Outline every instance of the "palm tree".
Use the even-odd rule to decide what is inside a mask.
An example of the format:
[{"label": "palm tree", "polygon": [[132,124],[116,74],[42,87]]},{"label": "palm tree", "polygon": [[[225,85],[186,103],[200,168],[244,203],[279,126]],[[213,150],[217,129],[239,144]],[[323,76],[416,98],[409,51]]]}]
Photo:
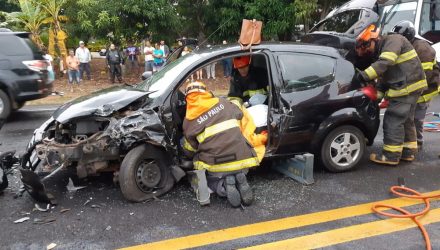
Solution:
[{"label": "palm tree", "polygon": [[42,0],[38,1],[34,0],[34,2],[40,2],[41,6],[45,12],[49,17],[45,20],[50,25],[49,36],[49,53],[53,55],[59,55],[63,57],[67,56],[67,51],[65,43],[67,36],[66,32],[62,30],[61,23],[62,21],[66,21],[67,17],[62,15],[61,12],[62,9],[67,0]]},{"label": "palm tree", "polygon": [[31,38],[40,48],[44,45],[40,37],[40,34],[42,25],[46,23],[47,14],[38,3],[30,0],[19,0],[19,4],[20,6],[21,12],[12,12],[7,15],[7,19],[10,21],[17,22],[23,24],[26,30],[32,34]]}]

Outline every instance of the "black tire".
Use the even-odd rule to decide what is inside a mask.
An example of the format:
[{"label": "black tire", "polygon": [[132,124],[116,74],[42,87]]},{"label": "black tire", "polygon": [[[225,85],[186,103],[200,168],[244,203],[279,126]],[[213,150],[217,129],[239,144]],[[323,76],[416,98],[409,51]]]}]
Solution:
[{"label": "black tire", "polygon": [[365,152],[366,144],[365,136],[358,128],[348,125],[344,125],[336,128],[329,133],[324,140],[320,152],[320,163],[328,170],[332,172],[342,172],[351,170],[356,167],[360,160],[362,159]]},{"label": "black tire", "polygon": [[11,111],[11,104],[10,100],[8,96],[4,91],[0,90],[0,119],[6,119],[9,115]]},{"label": "black tire", "polygon": [[149,145],[140,145],[129,151],[122,161],[119,173],[119,182],[122,193],[127,200],[135,202],[141,202],[164,194],[170,190],[174,185],[174,179],[168,166],[171,165],[166,161],[171,157],[167,157],[166,153],[156,147]]}]

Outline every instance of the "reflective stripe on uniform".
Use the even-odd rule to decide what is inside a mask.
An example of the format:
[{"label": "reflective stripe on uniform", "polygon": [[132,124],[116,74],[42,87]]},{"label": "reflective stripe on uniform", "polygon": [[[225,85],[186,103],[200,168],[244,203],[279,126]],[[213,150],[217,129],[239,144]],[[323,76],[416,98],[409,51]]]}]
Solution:
[{"label": "reflective stripe on uniform", "polygon": [[251,97],[256,94],[267,94],[267,92],[263,87],[262,89],[252,90],[247,90],[243,92],[243,96],[247,96]]},{"label": "reflective stripe on uniform", "polygon": [[235,103],[234,102],[234,101],[239,103],[241,107],[241,103],[243,103],[243,100],[239,97],[228,97],[227,99],[231,102]]},{"label": "reflective stripe on uniform", "polygon": [[208,127],[206,127],[204,131],[198,135],[197,134],[197,139],[199,143],[202,143],[205,139],[214,135],[222,132],[235,127],[239,127],[239,123],[238,120],[234,119],[230,119]]},{"label": "reflective stripe on uniform", "polygon": [[403,145],[388,145],[384,144],[383,149],[384,151],[393,152],[402,152],[403,148]]},{"label": "reflective stripe on uniform", "polygon": [[436,60],[432,61],[434,62],[422,62],[422,66],[424,70],[425,71],[429,70],[433,70],[435,63],[436,65]]},{"label": "reflective stripe on uniform", "polygon": [[420,96],[417,102],[418,103],[422,103],[431,101],[432,99],[438,95],[439,95],[438,90],[436,90],[432,92],[424,95]]},{"label": "reflective stripe on uniform", "polygon": [[417,141],[413,141],[415,142],[404,142],[403,147],[403,148],[416,149],[418,148]]},{"label": "reflective stripe on uniform", "polygon": [[405,96],[413,92],[426,87],[428,86],[427,83],[426,79],[424,79],[409,85],[404,88],[398,90],[390,89],[388,91],[387,96],[390,97],[396,97]]},{"label": "reflective stripe on uniform", "polygon": [[415,50],[413,50],[415,49],[411,50],[407,52],[402,54],[397,58],[396,63],[397,64],[399,64],[405,62],[414,58],[417,57],[417,54]]},{"label": "reflective stripe on uniform", "polygon": [[183,148],[191,152],[196,152],[196,151],[186,139],[185,137],[184,139]]},{"label": "reflective stripe on uniform", "polygon": [[365,70],[365,72],[369,78],[371,80],[376,79],[378,77],[377,73],[373,67],[371,66],[369,67]]},{"label": "reflective stripe on uniform", "polygon": [[258,159],[257,157],[253,157],[247,159],[225,163],[212,165],[205,163],[201,161],[195,161],[194,164],[195,169],[199,170],[204,169],[208,170],[212,172],[223,172],[234,171],[246,168],[254,167],[259,165]]},{"label": "reflective stripe on uniform", "polygon": [[384,59],[386,59],[394,63],[395,63],[396,59],[397,61],[398,55],[396,53],[392,52],[382,52],[379,57],[379,58]]}]

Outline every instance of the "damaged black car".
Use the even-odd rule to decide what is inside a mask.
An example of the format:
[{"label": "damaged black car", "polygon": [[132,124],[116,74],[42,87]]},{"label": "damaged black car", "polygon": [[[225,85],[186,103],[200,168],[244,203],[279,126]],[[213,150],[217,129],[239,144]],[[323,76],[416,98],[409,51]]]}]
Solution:
[{"label": "damaged black car", "polygon": [[[50,175],[64,168],[74,169],[79,179],[105,172],[113,172],[125,198],[131,201],[139,202],[159,196],[169,191],[192,168],[183,159],[183,153],[179,142],[182,137],[182,125],[186,108],[185,97],[182,91],[187,82],[192,80],[196,71],[208,65],[238,56],[251,55],[251,66],[256,70],[265,72],[268,90],[266,111],[258,112],[256,116],[268,132],[269,138],[266,147],[266,158],[292,157],[296,154],[312,152],[317,162],[333,173],[352,170],[364,156],[366,145],[372,144],[379,128],[379,109],[376,101],[369,99],[354,80],[355,67],[341,55],[339,51],[330,47],[289,43],[263,43],[246,52],[237,45],[215,46],[194,51],[173,61],[161,70],[135,86],[118,86],[96,92],[63,105],[54,112],[51,118],[35,131],[21,162],[22,180],[27,191],[36,199],[48,199],[44,192],[44,183],[36,173],[44,172]],[[227,96],[229,80],[221,75],[207,83],[216,96]]]}]

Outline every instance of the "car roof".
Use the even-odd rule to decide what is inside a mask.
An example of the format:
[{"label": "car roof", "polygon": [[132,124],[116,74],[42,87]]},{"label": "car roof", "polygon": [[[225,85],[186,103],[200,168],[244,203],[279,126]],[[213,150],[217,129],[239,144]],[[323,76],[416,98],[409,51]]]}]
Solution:
[{"label": "car roof", "polygon": [[[319,54],[339,58],[341,56],[337,49],[331,47],[318,45],[314,45],[295,42],[263,42],[258,45],[252,46],[252,49],[257,50],[268,50],[274,52],[293,52],[308,53]],[[241,51],[241,47],[238,43],[236,44],[218,45],[203,47],[192,51],[196,54],[204,55],[208,53],[213,56]]]},{"label": "car roof", "polygon": [[32,33],[26,32],[16,32],[2,31],[4,32],[0,32],[0,35],[13,35],[21,37],[27,37]]}]

